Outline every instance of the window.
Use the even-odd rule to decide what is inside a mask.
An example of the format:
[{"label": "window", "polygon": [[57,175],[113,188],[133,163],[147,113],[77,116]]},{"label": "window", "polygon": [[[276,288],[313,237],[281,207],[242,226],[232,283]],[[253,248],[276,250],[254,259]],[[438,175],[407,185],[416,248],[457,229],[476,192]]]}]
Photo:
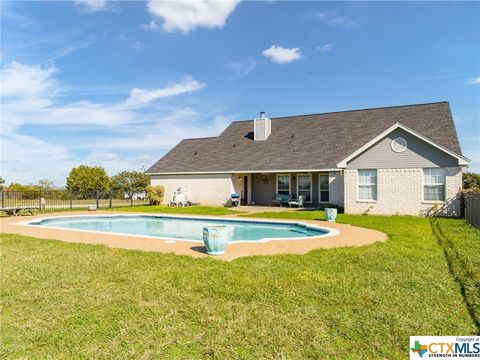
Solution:
[{"label": "window", "polygon": [[305,196],[305,202],[311,202],[312,200],[312,176],[309,174],[299,174],[297,177],[297,196]]},{"label": "window", "polygon": [[445,172],[443,168],[424,168],[423,171],[424,195],[424,201],[445,201]]},{"label": "window", "polygon": [[368,169],[366,170],[358,170],[358,200],[377,201],[377,169]]},{"label": "window", "polygon": [[329,201],[329,176],[327,175],[319,175],[319,202],[324,203],[328,203]]},{"label": "window", "polygon": [[290,175],[277,175],[277,194],[288,195],[290,195]]}]

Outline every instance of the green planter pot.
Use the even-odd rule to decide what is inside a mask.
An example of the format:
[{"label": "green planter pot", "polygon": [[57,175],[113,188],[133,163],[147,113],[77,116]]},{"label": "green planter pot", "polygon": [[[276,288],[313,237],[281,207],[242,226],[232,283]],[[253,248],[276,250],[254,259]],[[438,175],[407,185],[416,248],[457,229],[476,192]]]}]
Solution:
[{"label": "green planter pot", "polygon": [[331,222],[335,222],[337,215],[337,209],[335,208],[325,208],[325,217],[327,221]]},{"label": "green planter pot", "polygon": [[228,243],[229,239],[229,228],[226,226],[210,226],[203,228],[203,238],[204,244],[209,255],[221,255],[225,253],[225,249]]}]

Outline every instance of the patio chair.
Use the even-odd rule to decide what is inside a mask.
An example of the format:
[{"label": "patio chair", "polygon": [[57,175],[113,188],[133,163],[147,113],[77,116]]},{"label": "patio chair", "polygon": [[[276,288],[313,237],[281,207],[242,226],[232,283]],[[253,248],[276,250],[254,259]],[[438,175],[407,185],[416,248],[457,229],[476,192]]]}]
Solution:
[{"label": "patio chair", "polygon": [[305,195],[301,195],[297,198],[299,199],[291,199],[288,203],[289,207],[296,206],[298,206],[298,208],[304,208]]},{"label": "patio chair", "polygon": [[275,198],[273,199],[272,200],[270,206],[273,205],[279,205],[281,208],[283,204],[288,204],[288,202],[292,199],[292,195],[282,194],[276,194]]}]

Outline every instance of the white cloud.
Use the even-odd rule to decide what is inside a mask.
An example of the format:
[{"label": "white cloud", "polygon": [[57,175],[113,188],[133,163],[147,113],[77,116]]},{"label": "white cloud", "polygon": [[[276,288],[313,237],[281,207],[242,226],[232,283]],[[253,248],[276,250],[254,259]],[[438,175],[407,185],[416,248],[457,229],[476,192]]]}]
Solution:
[{"label": "white cloud", "polygon": [[279,46],[274,45],[269,48],[263,51],[262,54],[264,56],[271,59],[272,62],[280,64],[289,63],[293,61],[298,60],[303,57],[299,48],[286,48]]},{"label": "white cloud", "polygon": [[480,77],[475,77],[477,78],[472,78],[467,81],[467,84],[473,85],[477,85],[480,84]]},{"label": "white cloud", "polygon": [[57,95],[62,91],[59,82],[52,76],[56,71],[54,66],[43,67],[26,65],[15,61],[2,68],[0,73],[1,77],[1,92],[2,98],[23,98],[37,103],[39,100],[48,101],[47,98]]},{"label": "white cloud", "polygon": [[93,13],[101,11],[108,11],[109,7],[106,0],[74,0],[75,4],[77,8],[80,13]]},{"label": "white cloud", "polygon": [[158,99],[174,96],[195,91],[205,87],[207,85],[198,81],[188,76],[183,82],[174,84],[170,86],[164,88],[150,89],[143,89],[135,88],[131,90],[129,98],[126,100],[125,104],[128,106],[137,107]]},{"label": "white cloud", "polygon": [[132,89],[129,96],[125,101],[107,104],[84,101],[73,102],[60,105],[56,103],[57,97],[63,93],[60,82],[54,76],[57,71],[53,66],[47,67],[41,67],[34,65],[28,65],[14,62],[5,66],[1,71],[2,108],[1,112],[2,118],[1,126],[3,131],[13,131],[18,127],[25,124],[48,125],[75,125],[80,129],[89,126],[102,126],[107,127],[132,124],[142,121],[140,114],[135,111],[141,107],[146,107],[156,100],[188,93],[202,88],[207,85],[189,77],[182,81],[163,88],[149,89],[142,89],[136,88]]},{"label": "white cloud", "polygon": [[315,51],[324,52],[326,52],[331,51],[334,45],[330,43],[326,43],[328,44],[323,44],[325,45],[315,47]]},{"label": "white cloud", "polygon": [[[101,149],[110,150],[115,149],[120,150],[153,150],[168,149],[175,145],[181,140],[186,138],[216,136],[228,126],[233,120],[231,117],[220,115],[213,116],[213,121],[197,122],[199,115],[195,110],[188,108],[182,109],[178,109],[167,115],[156,119],[156,123],[147,128],[136,128],[129,132],[127,136],[112,138],[97,144],[91,144]],[[136,139],[142,139],[138,142]]]},{"label": "white cloud", "polygon": [[358,24],[359,23],[359,19],[339,15],[334,11],[330,12],[321,12],[312,14],[308,17],[315,20],[319,20],[333,27],[337,27],[350,28]]},{"label": "white cloud", "polygon": [[[222,28],[225,24],[228,17],[232,13],[240,0],[178,0],[174,1],[154,0],[149,0],[147,6],[149,12],[153,16],[163,19],[162,30],[169,32],[180,31],[185,34],[199,27],[212,28]],[[150,22],[147,28],[155,29],[157,26],[156,22]]]},{"label": "white cloud", "polygon": [[2,131],[14,132],[20,125],[28,124],[43,125],[61,125],[72,124],[80,126],[90,125],[95,126],[112,126],[134,122],[134,114],[125,107],[118,104],[105,104],[82,101],[59,105],[57,101],[64,92],[61,84],[55,76],[57,70],[54,66],[43,67],[12,62],[1,69],[1,92],[2,96],[1,125]]},{"label": "white cloud", "polygon": [[232,70],[233,74],[228,80],[236,80],[244,77],[248,75],[254,69],[256,65],[255,61],[251,60],[246,60],[248,61],[231,61],[227,62],[227,67]]}]

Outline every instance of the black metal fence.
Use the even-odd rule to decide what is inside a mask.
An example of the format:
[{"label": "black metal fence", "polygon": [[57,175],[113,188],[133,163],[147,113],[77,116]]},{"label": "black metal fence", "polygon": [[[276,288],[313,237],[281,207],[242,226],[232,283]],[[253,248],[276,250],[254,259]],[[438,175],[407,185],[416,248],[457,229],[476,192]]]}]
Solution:
[{"label": "black metal fence", "polygon": [[2,208],[27,207],[37,208],[43,212],[66,210],[86,209],[92,207],[99,209],[140,205],[149,204],[145,196],[134,196],[134,200],[129,198],[122,193],[95,191],[84,193],[71,193],[66,190],[50,190],[12,191],[6,190],[1,192],[1,197],[0,199]]},{"label": "black metal fence", "polygon": [[463,192],[463,197],[465,217],[469,223],[478,228],[480,228],[480,192]]}]

